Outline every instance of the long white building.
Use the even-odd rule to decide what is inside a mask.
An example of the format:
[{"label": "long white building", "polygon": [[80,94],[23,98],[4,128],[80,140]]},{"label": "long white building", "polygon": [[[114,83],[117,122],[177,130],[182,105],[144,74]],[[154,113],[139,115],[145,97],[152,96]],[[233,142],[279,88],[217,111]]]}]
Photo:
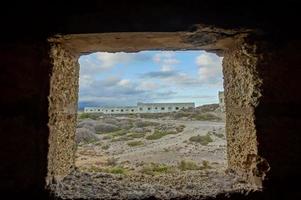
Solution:
[{"label": "long white building", "polygon": [[162,113],[178,111],[182,109],[193,108],[195,108],[195,103],[143,103],[139,102],[138,101],[137,106],[129,106],[109,107],[85,107],[84,110],[85,113],[94,113],[115,114],[121,114],[140,113]]}]

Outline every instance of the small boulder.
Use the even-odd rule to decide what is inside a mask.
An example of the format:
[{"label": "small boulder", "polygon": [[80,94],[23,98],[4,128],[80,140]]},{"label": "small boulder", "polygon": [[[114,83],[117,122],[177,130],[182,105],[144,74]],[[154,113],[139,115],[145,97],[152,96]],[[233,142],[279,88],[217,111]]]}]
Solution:
[{"label": "small boulder", "polygon": [[121,129],[117,126],[112,124],[111,124],[100,122],[98,122],[95,127],[96,133],[102,134],[103,133],[107,133],[119,130]]},{"label": "small boulder", "polygon": [[92,131],[89,129],[85,127],[81,127],[83,128],[77,128],[76,131],[75,140],[77,144],[84,142],[87,143],[95,141],[99,141],[99,139],[97,135]]}]

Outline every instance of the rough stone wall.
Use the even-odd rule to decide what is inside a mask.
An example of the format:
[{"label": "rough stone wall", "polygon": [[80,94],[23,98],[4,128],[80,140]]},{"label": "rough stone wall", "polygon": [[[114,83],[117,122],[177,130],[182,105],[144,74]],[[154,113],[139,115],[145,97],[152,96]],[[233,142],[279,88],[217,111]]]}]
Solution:
[{"label": "rough stone wall", "polygon": [[51,46],[50,56],[52,60],[53,67],[50,80],[49,109],[49,122],[48,124],[50,133],[49,138],[48,170],[48,183],[53,179],[51,178],[59,179],[65,176],[73,169],[74,165],[75,142],[74,138],[75,134],[77,111],[78,89],[79,67],[77,56],[73,55],[59,44],[52,43]]},{"label": "rough stone wall", "polygon": [[227,148],[228,164],[230,169],[232,169],[240,174],[247,180],[255,185],[260,186],[265,175],[263,171],[259,172],[257,166],[259,162],[266,162],[258,155],[257,136],[258,132],[256,129],[255,119],[256,121],[255,109],[258,105],[262,97],[261,86],[262,88],[262,79],[257,72],[260,59],[257,54],[257,46],[254,44],[248,44],[247,39],[241,39],[232,48],[225,52],[225,55],[223,61],[224,85],[225,93],[226,115]]},{"label": "rough stone wall", "polygon": [[228,158],[229,168],[241,173],[246,179],[264,188],[265,194],[268,194],[267,199],[287,199],[288,195],[293,197],[300,196],[298,192],[299,188],[295,183],[296,177],[301,177],[300,167],[301,153],[301,139],[300,135],[301,129],[301,121],[300,114],[301,109],[300,78],[301,70],[300,66],[301,60],[300,56],[295,56],[301,54],[300,45],[300,41],[294,40],[289,41],[278,36],[267,35],[246,38],[240,42],[226,53],[223,62],[226,111],[227,119],[226,125],[228,149]]}]

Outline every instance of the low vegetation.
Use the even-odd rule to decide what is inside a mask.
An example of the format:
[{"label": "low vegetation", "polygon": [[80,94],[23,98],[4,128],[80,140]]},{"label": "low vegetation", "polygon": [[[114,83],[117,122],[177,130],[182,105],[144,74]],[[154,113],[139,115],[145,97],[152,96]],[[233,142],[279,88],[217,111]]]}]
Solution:
[{"label": "low vegetation", "polygon": [[219,133],[214,130],[213,132],[212,130],[212,134],[217,137],[220,138],[225,138],[225,135],[223,133]]},{"label": "low vegetation", "polygon": [[[215,151],[216,145],[222,150],[226,147],[224,144],[225,140],[224,128],[214,123],[207,121],[220,121],[224,116],[217,111],[215,113],[214,107],[202,108],[182,110],[173,113],[143,114],[137,114],[121,116],[114,116],[98,115],[94,113],[84,113],[78,115],[77,137],[82,140],[78,144],[78,149],[76,161],[76,166],[81,170],[85,168],[85,171],[98,172],[115,174],[138,175],[138,177],[142,177],[158,179],[180,175],[186,178],[186,174],[206,174],[201,171],[188,171],[191,170],[205,170],[213,167],[217,169],[224,162],[219,162],[215,164],[202,159],[212,160],[210,156],[219,155],[225,151]],[[205,147],[201,145],[207,145],[208,152],[208,156],[199,157],[193,156]],[[206,120],[206,128],[201,127],[195,120]],[[142,118],[153,118],[154,120],[148,120]],[[81,133],[88,137],[82,137]],[[217,142],[211,144],[215,139]],[[145,159],[146,155],[149,159]],[[150,175],[156,177],[145,176]]]},{"label": "low vegetation", "polygon": [[105,137],[104,135],[102,139],[104,140],[108,140],[113,138],[113,136],[109,135],[105,135]]},{"label": "low vegetation", "polygon": [[167,132],[164,131],[165,132],[161,131],[155,131],[154,133],[146,137],[147,140],[156,140],[161,138],[171,133]]},{"label": "low vegetation", "polygon": [[175,170],[173,166],[169,166],[164,164],[153,163],[149,163],[151,164],[144,165],[142,169],[141,168],[140,172],[148,175],[157,175],[163,173],[170,173],[175,171],[173,170]]},{"label": "low vegetation", "polygon": [[120,130],[108,133],[113,137],[122,136],[126,135],[128,131],[126,130],[122,130],[124,129]]},{"label": "low vegetation", "polygon": [[145,135],[145,133],[129,133],[127,136],[131,138],[143,138]]},{"label": "low vegetation", "polygon": [[178,168],[183,171],[190,170],[198,170],[201,168],[193,161],[187,161],[183,160],[178,164]]},{"label": "low vegetation", "polygon": [[141,146],[145,144],[141,141],[131,141],[133,142],[128,142],[127,145],[133,147],[137,146]]},{"label": "low vegetation", "polygon": [[203,121],[219,121],[222,119],[216,116],[216,115],[209,113],[199,113],[197,114],[193,116],[192,115],[193,119]]},{"label": "low vegetation", "polygon": [[210,165],[209,161],[205,160],[202,162],[202,166],[199,166],[196,162],[192,161],[189,161],[183,160],[178,164],[178,168],[183,171],[192,170],[198,170],[211,169],[212,167]]},{"label": "low vegetation", "polygon": [[120,166],[110,167],[104,167],[106,168],[101,167],[91,166],[90,168],[86,168],[85,171],[96,172],[101,172],[115,174],[127,174],[128,172],[128,170],[127,169]]},{"label": "low vegetation", "polygon": [[127,174],[128,171],[126,171],[128,170],[122,167],[118,166],[117,167],[107,168],[104,169],[104,172],[108,173],[117,174]]},{"label": "low vegetation", "polygon": [[208,133],[204,136],[198,135],[197,136],[193,136],[189,138],[189,141],[199,143],[202,145],[207,145],[211,142],[213,142],[213,140]]},{"label": "low vegetation", "polygon": [[78,115],[78,118],[81,119],[91,119],[95,120],[98,119],[99,115],[100,114],[90,113],[82,113]]},{"label": "low vegetation", "polygon": [[108,144],[104,145],[101,147],[103,150],[106,150],[110,148],[110,145]]},{"label": "low vegetation", "polygon": [[137,121],[134,123],[136,127],[143,128],[141,127],[156,126],[160,124],[156,122],[144,121]]},{"label": "low vegetation", "polygon": [[130,137],[129,137],[125,135],[126,136],[122,136],[118,137],[112,139],[111,142],[127,141],[134,139]]}]

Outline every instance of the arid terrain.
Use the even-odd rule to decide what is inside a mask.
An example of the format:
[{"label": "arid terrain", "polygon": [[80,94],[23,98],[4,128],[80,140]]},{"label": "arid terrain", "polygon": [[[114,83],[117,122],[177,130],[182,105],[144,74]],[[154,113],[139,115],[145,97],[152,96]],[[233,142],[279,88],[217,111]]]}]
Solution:
[{"label": "arid terrain", "polygon": [[196,197],[200,197],[208,195],[215,195],[221,192],[245,189],[249,187],[235,175],[227,172],[226,151],[225,119],[224,113],[219,112],[217,108],[203,107],[203,109],[186,110],[176,113],[158,114],[114,115],[88,114],[84,113],[79,115],[76,137],[77,146],[76,159],[76,171],[68,176],[56,189],[60,196],[67,198],[71,195],[75,198],[118,199],[132,199],[155,198],[162,199]]}]

